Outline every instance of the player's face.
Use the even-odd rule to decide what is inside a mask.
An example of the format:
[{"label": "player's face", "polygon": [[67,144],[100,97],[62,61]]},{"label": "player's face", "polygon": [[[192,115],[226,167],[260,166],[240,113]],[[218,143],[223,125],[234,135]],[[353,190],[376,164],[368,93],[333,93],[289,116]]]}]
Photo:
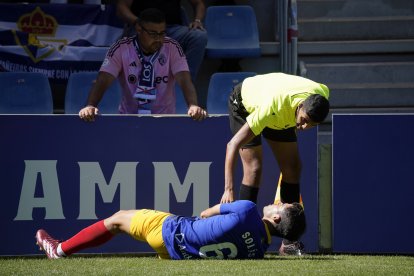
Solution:
[{"label": "player's face", "polygon": [[296,119],[296,126],[297,130],[303,130],[311,128],[319,124],[312,122],[308,115],[305,111],[302,105],[300,105],[297,110]]},{"label": "player's face", "polygon": [[142,49],[145,54],[152,54],[159,50],[162,47],[164,38],[166,34],[166,23],[141,23],[143,24],[137,25],[137,29],[140,45]]},{"label": "player's face", "polygon": [[282,214],[286,208],[288,208],[292,206],[292,204],[282,203],[278,203],[276,204],[272,204],[268,205],[263,208],[263,213],[265,217],[270,218],[275,214]]}]

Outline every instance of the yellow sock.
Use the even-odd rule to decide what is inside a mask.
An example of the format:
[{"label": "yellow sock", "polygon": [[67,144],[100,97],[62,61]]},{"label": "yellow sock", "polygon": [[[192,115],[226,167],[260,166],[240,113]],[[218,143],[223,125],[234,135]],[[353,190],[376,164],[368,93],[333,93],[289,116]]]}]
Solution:
[{"label": "yellow sock", "polygon": [[282,178],[282,173],[280,173],[280,176],[278,182],[276,193],[275,197],[274,204],[277,204],[281,202],[280,194],[280,190]]}]

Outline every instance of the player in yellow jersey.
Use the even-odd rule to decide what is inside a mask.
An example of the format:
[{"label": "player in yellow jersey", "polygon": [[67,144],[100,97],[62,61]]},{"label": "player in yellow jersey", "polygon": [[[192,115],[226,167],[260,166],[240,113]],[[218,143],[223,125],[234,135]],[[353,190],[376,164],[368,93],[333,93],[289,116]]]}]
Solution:
[{"label": "player in yellow jersey", "polygon": [[[240,186],[239,199],[245,199],[256,202],[261,180],[262,164],[262,148],[261,135],[266,139],[279,165],[281,176],[279,188],[280,200],[285,203],[300,202],[300,183],[301,163],[298,149],[296,131],[308,129],[317,125],[325,119],[329,111],[329,89],[324,85],[302,77],[280,73],[270,73],[247,78],[240,84],[235,86],[229,98],[229,117],[231,130],[234,136],[227,145],[225,164],[225,189],[220,203],[231,202],[235,200],[233,187],[234,183],[234,170],[238,152],[243,163],[243,179]],[[285,239],[279,251],[282,254],[289,254],[302,255],[302,245],[297,241],[289,241]]]}]

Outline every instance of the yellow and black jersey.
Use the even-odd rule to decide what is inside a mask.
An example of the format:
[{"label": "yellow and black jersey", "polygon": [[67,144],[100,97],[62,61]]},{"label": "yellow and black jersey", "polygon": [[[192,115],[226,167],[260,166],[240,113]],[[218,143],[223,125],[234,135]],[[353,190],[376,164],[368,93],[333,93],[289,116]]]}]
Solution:
[{"label": "yellow and black jersey", "polygon": [[329,90],[327,86],[302,77],[280,73],[270,73],[246,78],[243,82],[241,90],[242,102],[249,115],[246,120],[251,129],[255,135],[259,135],[265,127],[278,130],[290,128],[296,126],[295,117],[295,113],[298,106],[303,101],[309,96],[313,94],[319,94],[329,99]]}]

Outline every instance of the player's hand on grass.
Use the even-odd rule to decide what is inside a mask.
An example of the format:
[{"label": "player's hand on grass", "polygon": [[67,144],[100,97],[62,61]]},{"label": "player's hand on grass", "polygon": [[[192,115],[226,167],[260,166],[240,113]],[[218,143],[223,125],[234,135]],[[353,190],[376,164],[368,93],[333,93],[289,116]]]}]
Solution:
[{"label": "player's hand on grass", "polygon": [[187,114],[193,119],[199,121],[200,121],[206,118],[207,116],[207,111],[200,107],[196,105],[191,105],[188,110]]},{"label": "player's hand on grass", "polygon": [[89,105],[83,108],[79,111],[79,117],[85,121],[90,122],[91,122],[95,120],[95,116],[99,114],[99,109],[93,106]]}]

